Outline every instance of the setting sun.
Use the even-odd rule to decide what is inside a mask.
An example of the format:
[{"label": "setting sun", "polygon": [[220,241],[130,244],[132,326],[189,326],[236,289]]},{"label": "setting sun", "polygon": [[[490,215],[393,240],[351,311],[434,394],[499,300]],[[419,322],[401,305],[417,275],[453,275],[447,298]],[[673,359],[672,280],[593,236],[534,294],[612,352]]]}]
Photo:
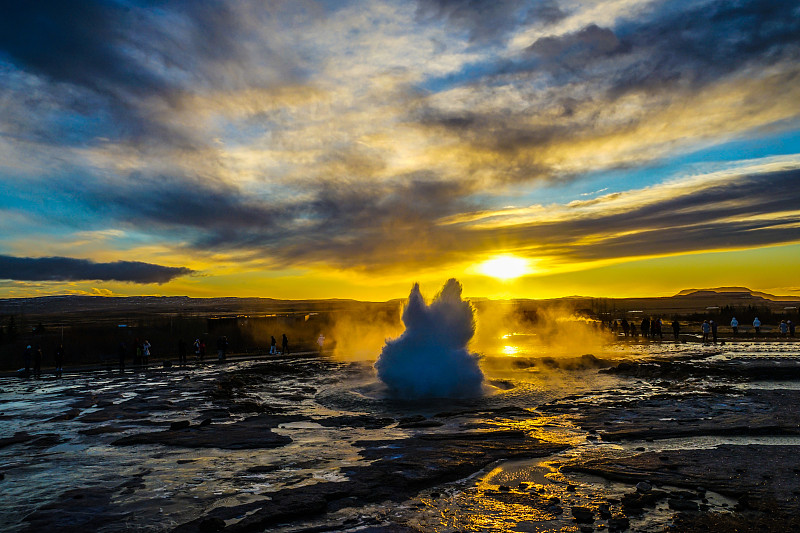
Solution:
[{"label": "setting sun", "polygon": [[478,270],[485,275],[504,280],[516,278],[526,274],[530,272],[529,263],[526,259],[513,256],[501,256],[485,261],[479,265]]}]

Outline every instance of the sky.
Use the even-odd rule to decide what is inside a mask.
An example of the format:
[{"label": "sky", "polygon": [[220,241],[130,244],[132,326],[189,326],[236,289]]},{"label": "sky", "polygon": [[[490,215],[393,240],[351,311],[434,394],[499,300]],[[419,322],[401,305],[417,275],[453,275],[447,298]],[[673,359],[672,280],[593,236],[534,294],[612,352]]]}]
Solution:
[{"label": "sky", "polygon": [[415,281],[430,295],[452,276],[462,281],[466,297],[519,298],[665,296],[687,288],[738,286],[784,295],[800,295],[800,3],[786,0],[492,0],[286,0],[86,0],[0,1],[0,298],[68,294],[123,295],[253,296],[297,299],[344,298],[379,301],[406,296]]}]

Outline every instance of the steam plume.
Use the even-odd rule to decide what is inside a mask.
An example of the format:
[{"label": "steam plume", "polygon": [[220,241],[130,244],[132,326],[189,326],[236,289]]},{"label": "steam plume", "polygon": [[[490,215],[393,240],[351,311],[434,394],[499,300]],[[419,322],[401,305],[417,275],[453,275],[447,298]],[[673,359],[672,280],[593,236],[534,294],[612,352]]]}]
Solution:
[{"label": "steam plume", "polygon": [[456,279],[449,279],[430,305],[426,304],[417,283],[412,289],[402,317],[406,329],[397,339],[387,340],[375,365],[378,377],[396,394],[409,398],[432,397],[459,397],[480,395],[482,390],[483,374],[478,364],[477,356],[468,352],[467,345],[476,330],[473,306],[461,299],[462,287]]}]

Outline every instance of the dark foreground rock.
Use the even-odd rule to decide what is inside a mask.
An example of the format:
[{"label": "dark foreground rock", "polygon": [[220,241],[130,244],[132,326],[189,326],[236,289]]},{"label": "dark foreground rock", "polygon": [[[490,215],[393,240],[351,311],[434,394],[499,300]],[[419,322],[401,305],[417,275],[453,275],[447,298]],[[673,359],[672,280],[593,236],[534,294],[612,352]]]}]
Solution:
[{"label": "dark foreground rock", "polygon": [[348,480],[336,483],[328,482],[270,493],[268,499],[244,505],[216,508],[206,515],[176,528],[176,532],[197,531],[203,523],[210,524],[209,519],[218,524],[246,515],[242,520],[224,527],[224,531],[262,531],[276,524],[319,515],[348,506],[387,501],[402,501],[425,489],[464,478],[501,459],[547,456],[562,450],[565,446],[542,442],[528,436],[525,432],[513,430],[442,434],[428,434],[400,440],[361,441],[355,444],[364,448],[360,455],[374,462],[366,466],[352,467],[346,470]]},{"label": "dark foreground rock", "polygon": [[305,419],[297,416],[258,415],[239,422],[228,424],[215,424],[191,425],[187,427],[183,424],[175,425],[176,429],[170,429],[163,431],[140,433],[115,440],[112,444],[121,446],[130,445],[153,444],[191,448],[250,449],[259,449],[279,447],[292,442],[290,437],[276,434],[270,430],[280,424]]},{"label": "dark foreground rock", "polygon": [[800,390],[755,390],[744,392],[735,389],[711,390],[693,390],[684,385],[665,384],[661,390],[647,396],[629,394],[625,391],[612,392],[601,398],[566,398],[540,406],[540,410],[549,413],[560,413],[574,416],[581,427],[590,431],[596,431],[604,441],[661,439],[703,436],[800,435],[800,411],[795,407],[800,401]]},{"label": "dark foreground rock", "polygon": [[[697,492],[697,486],[740,500],[737,509],[767,512],[800,513],[800,469],[797,465],[797,459],[800,455],[800,446],[732,445],[721,445],[714,449],[680,450],[644,453],[624,458],[617,457],[591,460],[582,464],[574,462],[563,466],[561,471],[587,473],[634,484],[646,479],[658,485],[681,487]],[[697,505],[680,502],[693,499],[683,494],[674,494],[679,498],[674,502],[670,500],[670,506],[678,510],[696,509]],[[702,497],[701,491],[695,499]]]}]

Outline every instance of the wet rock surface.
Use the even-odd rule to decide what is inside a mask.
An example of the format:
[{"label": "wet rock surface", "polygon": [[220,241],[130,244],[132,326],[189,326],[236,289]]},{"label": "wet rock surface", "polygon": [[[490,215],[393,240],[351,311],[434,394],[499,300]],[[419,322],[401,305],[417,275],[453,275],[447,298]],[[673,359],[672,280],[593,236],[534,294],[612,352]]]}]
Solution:
[{"label": "wet rock surface", "polygon": [[117,446],[126,446],[142,444],[158,444],[162,445],[189,448],[252,449],[271,448],[281,446],[293,442],[291,438],[273,433],[271,429],[276,427],[281,423],[300,421],[303,417],[287,416],[261,415],[248,418],[239,422],[226,424],[209,424],[192,426],[188,421],[170,424],[170,429],[164,431],[140,433],[121,438],[111,443]]},{"label": "wet rock surface", "polygon": [[[544,357],[525,361],[517,370],[552,373],[559,379],[601,380],[596,388],[564,392],[535,402],[537,390],[516,378],[493,379],[497,393],[480,399],[424,402],[387,401],[375,394],[368,368],[308,356],[229,366],[159,369],[141,373],[105,373],[61,387],[59,382],[4,382],[0,408],[7,429],[0,436],[0,480],[16,505],[0,504],[0,518],[13,531],[80,530],[271,531],[369,531],[382,533],[420,531],[626,531],[730,531],[740,523],[749,531],[781,531],[797,522],[800,469],[796,465],[800,444],[799,390],[786,386],[761,388],[750,386],[754,376],[769,376],[770,363],[750,355],[735,361],[721,359],[723,351],[691,352],[678,347],[663,360],[617,363],[605,357],[583,356],[553,363]],[[723,439],[787,439],[767,444],[729,443]],[[782,381],[794,380],[789,361],[778,362]],[[747,368],[764,368],[748,376]]]}]

